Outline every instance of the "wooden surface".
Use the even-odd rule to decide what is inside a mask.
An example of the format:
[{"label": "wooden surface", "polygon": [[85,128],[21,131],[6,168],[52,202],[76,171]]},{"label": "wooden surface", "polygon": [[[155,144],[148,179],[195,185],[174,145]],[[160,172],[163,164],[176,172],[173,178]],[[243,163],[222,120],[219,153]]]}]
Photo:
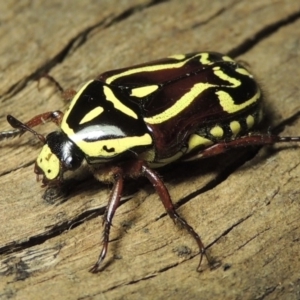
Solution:
[{"label": "wooden surface", "polygon": [[[80,184],[75,184],[65,198],[51,201],[43,199],[45,191],[35,179],[33,164],[41,146],[29,133],[20,138],[0,142],[0,255],[0,299],[142,299],[259,299],[300,299],[300,293],[300,223],[299,218],[300,184],[300,146],[284,145],[262,149],[257,152],[235,152],[231,155],[187,165],[176,165],[161,172],[180,214],[200,233],[211,255],[223,265],[212,272],[204,259],[201,273],[195,272],[199,259],[195,243],[185,231],[176,227],[165,213],[162,205],[150,185],[142,181],[136,184],[137,193],[120,207],[115,216],[105,270],[94,276],[87,271],[96,260],[100,248],[101,218],[94,216],[103,214],[110,188],[88,177]],[[6,114],[11,114],[24,121],[39,113],[64,107],[58,93],[43,79],[39,90],[35,81],[43,71],[51,74],[65,87],[79,88],[84,82],[107,70],[123,67],[178,53],[209,50],[232,54],[235,58],[246,63],[259,80],[266,94],[265,102],[270,126],[283,125],[281,135],[300,135],[300,119],[295,117],[300,111],[300,3],[294,0],[244,1],[224,0],[148,1],[144,0],[112,1],[8,1],[0,3],[0,129],[7,130]],[[55,126],[50,124],[38,130],[43,134],[54,130]]]}]

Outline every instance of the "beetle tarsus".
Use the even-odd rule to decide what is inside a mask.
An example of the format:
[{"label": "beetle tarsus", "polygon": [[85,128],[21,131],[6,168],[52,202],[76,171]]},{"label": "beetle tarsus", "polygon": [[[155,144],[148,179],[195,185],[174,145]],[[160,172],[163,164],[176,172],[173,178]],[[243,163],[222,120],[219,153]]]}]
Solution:
[{"label": "beetle tarsus", "polygon": [[91,268],[90,267],[89,272],[94,273],[98,273],[100,270],[100,266],[102,262],[106,256],[108,247],[108,241],[107,241],[103,243],[103,247],[99,256],[98,260],[95,265]]}]

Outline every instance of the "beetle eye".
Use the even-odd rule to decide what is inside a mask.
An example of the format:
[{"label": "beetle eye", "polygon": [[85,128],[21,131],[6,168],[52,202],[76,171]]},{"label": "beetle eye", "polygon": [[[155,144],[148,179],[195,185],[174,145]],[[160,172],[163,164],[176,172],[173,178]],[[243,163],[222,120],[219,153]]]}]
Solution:
[{"label": "beetle eye", "polygon": [[73,161],[71,156],[67,157],[64,161],[64,165],[69,169],[73,168],[72,167],[72,161]]}]

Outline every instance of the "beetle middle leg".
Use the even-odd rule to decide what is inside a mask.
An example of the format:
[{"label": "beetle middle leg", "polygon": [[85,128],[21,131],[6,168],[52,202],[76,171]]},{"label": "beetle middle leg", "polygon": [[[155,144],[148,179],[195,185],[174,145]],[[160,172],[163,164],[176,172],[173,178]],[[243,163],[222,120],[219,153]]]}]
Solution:
[{"label": "beetle middle leg", "polygon": [[245,147],[254,146],[258,146],[271,145],[276,143],[289,142],[300,142],[300,136],[290,137],[291,136],[283,137],[277,135],[267,134],[252,134],[254,135],[242,136],[233,140],[227,141],[221,141],[193,155],[188,156],[184,161],[190,161],[209,157],[221,154],[231,149]]},{"label": "beetle middle leg", "polygon": [[90,270],[90,272],[95,273],[99,271],[99,266],[106,256],[108,247],[110,230],[112,224],[112,220],[115,213],[120,203],[121,198],[124,184],[123,170],[117,167],[112,170],[114,180],[115,180],[114,184],[106,209],[103,219],[103,223],[104,227],[103,234],[102,249],[100,253],[99,257],[96,263]]}]

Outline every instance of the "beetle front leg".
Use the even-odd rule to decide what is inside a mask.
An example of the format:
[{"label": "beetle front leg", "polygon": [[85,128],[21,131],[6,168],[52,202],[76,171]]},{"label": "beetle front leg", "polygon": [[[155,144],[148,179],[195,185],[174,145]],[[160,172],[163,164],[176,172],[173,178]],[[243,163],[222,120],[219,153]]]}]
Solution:
[{"label": "beetle front leg", "polygon": [[103,219],[103,223],[104,227],[103,234],[102,249],[100,253],[99,257],[96,263],[89,271],[92,273],[96,273],[99,271],[99,267],[101,263],[106,257],[108,247],[110,230],[112,224],[112,220],[117,209],[120,203],[123,187],[124,180],[123,177],[123,171],[119,168],[115,168],[113,171],[115,180],[114,184],[105,213]]},{"label": "beetle front leg", "polygon": [[53,111],[40,114],[34,117],[24,124],[28,125],[27,126],[32,128],[33,127],[50,122],[52,122],[56,124],[58,126],[60,126],[62,119],[64,115],[61,111],[57,110],[58,111]]}]

